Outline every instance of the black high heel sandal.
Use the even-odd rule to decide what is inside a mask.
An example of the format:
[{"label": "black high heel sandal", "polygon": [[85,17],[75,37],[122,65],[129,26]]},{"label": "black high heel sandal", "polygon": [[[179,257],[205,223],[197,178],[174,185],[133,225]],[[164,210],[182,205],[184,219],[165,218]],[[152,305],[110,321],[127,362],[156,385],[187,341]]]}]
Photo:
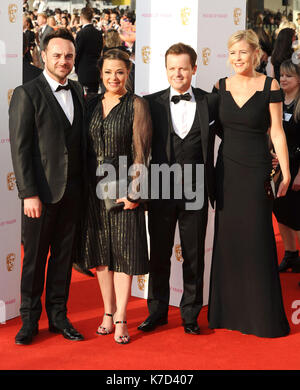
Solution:
[{"label": "black high heel sandal", "polygon": [[[123,335],[125,336],[120,336],[116,339],[114,339],[116,343],[121,344],[128,344],[130,341],[130,336],[128,335]],[[127,324],[127,321],[117,321],[114,323],[115,325],[120,324]]]},{"label": "black high heel sandal", "polygon": [[[105,336],[106,335],[111,334],[112,332],[112,330],[110,331],[106,328],[101,325],[97,328],[96,334]],[[113,317],[113,314],[108,313],[104,313],[104,316]],[[102,329],[105,332],[101,332]]]}]

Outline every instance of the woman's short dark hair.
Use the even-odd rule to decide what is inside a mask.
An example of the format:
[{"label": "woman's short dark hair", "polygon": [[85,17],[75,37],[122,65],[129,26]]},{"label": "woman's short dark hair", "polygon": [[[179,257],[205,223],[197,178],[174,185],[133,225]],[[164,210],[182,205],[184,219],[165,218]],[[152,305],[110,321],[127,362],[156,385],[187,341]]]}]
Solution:
[{"label": "woman's short dark hair", "polygon": [[190,61],[193,69],[195,67],[197,59],[197,54],[194,49],[190,46],[183,43],[178,43],[173,45],[166,51],[165,56],[165,65],[167,65],[167,56],[171,54],[174,55],[188,54],[190,58]]},{"label": "woman's short dark hair", "polygon": [[102,70],[104,62],[106,59],[113,60],[118,60],[123,61],[128,71],[129,70],[131,69],[132,62],[131,62],[129,54],[126,51],[114,48],[109,50],[105,51],[98,62],[98,67],[100,71]]},{"label": "woman's short dark hair", "polygon": [[65,39],[71,41],[74,45],[75,47],[75,42],[74,38],[72,34],[69,30],[64,28],[61,28],[47,35],[43,41],[43,50],[46,50],[49,43],[51,39],[58,38]]}]

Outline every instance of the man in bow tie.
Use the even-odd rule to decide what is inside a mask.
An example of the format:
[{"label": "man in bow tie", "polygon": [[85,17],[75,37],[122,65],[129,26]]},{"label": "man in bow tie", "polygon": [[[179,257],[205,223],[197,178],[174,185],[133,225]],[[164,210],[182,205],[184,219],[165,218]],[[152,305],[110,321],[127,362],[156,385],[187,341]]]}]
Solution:
[{"label": "man in bow tie", "polygon": [[[197,69],[196,61],[197,55],[193,48],[179,42],[168,49],[165,56],[166,72],[170,87],[166,90],[161,91],[144,97],[149,103],[153,124],[152,153],[151,168],[155,164],[166,164],[171,167],[178,163],[183,170],[188,163],[193,167],[188,189],[190,193],[203,181],[203,202],[195,209],[188,209],[185,194],[179,199],[171,189],[177,179],[170,182],[171,186],[170,198],[166,199],[160,194],[159,199],[150,201],[148,209],[148,224],[150,239],[150,266],[147,304],[150,316],[137,328],[143,331],[151,331],[160,325],[166,324],[168,320],[168,310],[170,291],[169,282],[172,250],[174,243],[175,228],[178,222],[183,258],[183,293],[180,305],[180,310],[185,333],[199,335],[200,331],[197,320],[203,301],[204,248],[208,211],[208,197],[213,206],[214,200],[214,150],[215,130],[208,125],[215,119],[217,104],[217,96],[191,86],[192,78],[195,74]],[[199,165],[204,165],[204,177],[200,178],[196,174],[196,170]],[[182,186],[187,184],[185,175],[182,179]]]},{"label": "man in bow tie", "polygon": [[47,269],[46,292],[45,304],[51,332],[60,333],[66,338],[72,340],[83,340],[82,335],[76,331],[67,318],[67,304],[72,267],[71,256],[77,219],[79,214],[82,195],[82,185],[84,172],[86,143],[83,129],[84,119],[83,115],[84,101],[82,88],[80,84],[66,78],[73,68],[75,57],[74,39],[71,33],[63,29],[59,29],[46,37],[42,54],[45,68],[42,74],[33,80],[15,89],[9,109],[9,123],[12,158],[19,196],[24,201],[24,253],[21,286],[21,306],[20,311],[23,324],[15,339],[16,344],[30,344],[38,332],[38,322],[42,311],[41,298],[44,287],[45,271],[49,250],[50,256]]}]

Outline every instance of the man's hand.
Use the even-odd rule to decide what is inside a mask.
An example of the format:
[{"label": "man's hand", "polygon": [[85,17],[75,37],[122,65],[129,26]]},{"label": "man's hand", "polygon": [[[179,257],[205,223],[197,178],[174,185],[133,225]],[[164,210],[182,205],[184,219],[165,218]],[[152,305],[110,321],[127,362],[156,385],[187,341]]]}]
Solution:
[{"label": "man's hand", "polygon": [[27,217],[34,218],[38,218],[41,216],[42,208],[42,204],[38,196],[34,196],[29,198],[24,199],[24,213]]},{"label": "man's hand", "polygon": [[135,203],[131,202],[126,198],[121,198],[116,200],[116,203],[120,203],[123,202],[124,204],[124,205],[123,209],[126,210],[131,210],[136,208],[139,207],[139,203]]},{"label": "man's hand", "polygon": [[272,168],[275,169],[276,169],[279,163],[278,159],[276,154],[271,151],[270,154],[271,152],[272,160]]},{"label": "man's hand", "polygon": [[298,173],[295,178],[292,185],[292,190],[295,191],[299,191],[300,189],[300,169],[299,169]]}]

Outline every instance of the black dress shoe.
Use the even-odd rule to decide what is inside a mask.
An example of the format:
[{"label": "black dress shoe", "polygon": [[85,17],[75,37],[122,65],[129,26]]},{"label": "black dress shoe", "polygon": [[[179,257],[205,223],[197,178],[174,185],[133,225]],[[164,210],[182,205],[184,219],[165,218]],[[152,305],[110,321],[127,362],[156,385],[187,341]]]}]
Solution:
[{"label": "black dress shoe", "polygon": [[84,338],[72,325],[68,320],[58,323],[49,323],[49,331],[53,333],[62,334],[65,339],[76,341],[80,341],[84,340]]},{"label": "black dress shoe", "polygon": [[153,330],[158,326],[167,324],[168,322],[168,321],[167,317],[162,317],[156,318],[150,315],[142,324],[138,326],[138,330],[144,331],[145,332],[149,332]]},{"label": "black dress shoe", "polygon": [[82,267],[75,263],[74,262],[72,266],[73,268],[73,269],[80,273],[88,276],[92,277],[96,276],[88,269],[82,268]]},{"label": "black dress shoe", "polygon": [[183,324],[185,333],[195,335],[199,335],[200,333],[200,329],[197,323],[194,323],[190,324]]},{"label": "black dress shoe", "polygon": [[292,272],[299,273],[300,271],[300,259],[298,256],[298,251],[293,252],[291,251],[285,251],[285,254],[278,268],[279,272],[285,272],[290,269],[291,269]]},{"label": "black dress shoe", "polygon": [[34,336],[36,336],[38,333],[38,327],[37,323],[36,325],[23,324],[22,328],[20,330],[17,334],[15,338],[15,343],[18,345],[27,345],[31,344],[32,341]]}]

